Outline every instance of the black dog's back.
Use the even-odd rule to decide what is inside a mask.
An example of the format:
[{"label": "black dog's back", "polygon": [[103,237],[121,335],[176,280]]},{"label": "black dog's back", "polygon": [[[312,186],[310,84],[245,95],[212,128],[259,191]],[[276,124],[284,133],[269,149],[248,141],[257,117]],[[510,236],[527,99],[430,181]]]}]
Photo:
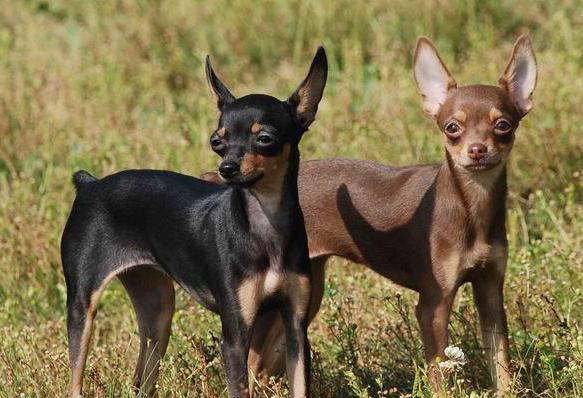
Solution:
[{"label": "black dog's back", "polygon": [[[103,280],[107,275],[121,268],[144,264],[156,265],[183,285],[199,285],[208,265],[208,257],[215,257],[219,248],[214,237],[218,224],[222,224],[223,214],[238,212],[228,207],[232,201],[228,197],[237,194],[233,188],[223,187],[192,177],[168,171],[148,170],[128,170],[98,179],[85,172],[75,172],[74,182],[78,192],[62,237],[61,247],[63,262],[68,288],[73,290],[93,291],[92,283]],[[207,292],[200,292],[199,298],[206,307],[214,307],[214,303],[205,299]],[[191,250],[187,253],[175,249],[184,245],[187,241]]]}]

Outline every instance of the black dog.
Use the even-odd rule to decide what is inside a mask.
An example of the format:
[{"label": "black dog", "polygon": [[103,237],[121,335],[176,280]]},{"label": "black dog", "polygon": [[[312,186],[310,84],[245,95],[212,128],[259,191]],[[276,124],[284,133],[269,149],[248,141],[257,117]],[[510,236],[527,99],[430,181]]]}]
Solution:
[{"label": "black dog", "polygon": [[288,375],[293,398],[309,396],[310,351],[307,336],[307,310],[311,294],[310,271],[306,233],[298,199],[297,181],[299,160],[298,142],[313,121],[327,79],[327,59],[323,49],[319,47],[306,78],[295,92],[284,102],[270,96],[255,94],[236,99],[214,74],[207,57],[206,73],[220,112],[218,127],[209,141],[213,149],[223,160],[218,170],[228,186],[221,186],[169,171],[139,170],[124,171],[98,180],[83,170],[74,174],[77,195],[62,237],[61,252],[67,288],[69,355],[72,372],[71,397],[81,395],[82,380],[98,298],[108,281],[117,276],[126,288],[136,310],[141,340],[140,351],[135,374],[135,386],[149,396],[154,393],[159,361],[166,351],[174,308],[174,280],[206,307],[220,315],[222,324],[221,348],[226,369],[230,397],[249,397],[247,361],[252,330],[257,314],[268,308],[278,307],[286,324]]}]

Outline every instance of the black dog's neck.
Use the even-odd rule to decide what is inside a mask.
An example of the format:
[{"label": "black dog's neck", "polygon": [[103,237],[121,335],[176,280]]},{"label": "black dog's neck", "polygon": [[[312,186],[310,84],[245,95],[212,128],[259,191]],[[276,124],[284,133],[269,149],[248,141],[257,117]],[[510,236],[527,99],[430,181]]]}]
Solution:
[{"label": "black dog's neck", "polygon": [[299,152],[296,148],[290,152],[288,166],[280,178],[271,181],[267,184],[242,189],[249,227],[252,232],[266,237],[270,236],[279,239],[287,237],[289,233],[293,231],[298,222],[302,220],[301,212],[299,204],[298,184]]}]

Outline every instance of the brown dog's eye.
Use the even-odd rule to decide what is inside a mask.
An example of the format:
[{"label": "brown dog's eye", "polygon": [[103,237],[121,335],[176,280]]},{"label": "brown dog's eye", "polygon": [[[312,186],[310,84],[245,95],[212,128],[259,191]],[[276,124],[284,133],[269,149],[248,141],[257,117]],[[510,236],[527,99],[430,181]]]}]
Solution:
[{"label": "brown dog's eye", "polygon": [[461,128],[458,123],[454,121],[450,121],[445,125],[444,130],[446,134],[450,139],[454,139],[458,138],[461,134]]},{"label": "brown dog's eye", "polygon": [[498,134],[505,134],[509,133],[512,129],[512,127],[508,122],[504,120],[501,120],[497,122],[495,126],[495,132]]}]

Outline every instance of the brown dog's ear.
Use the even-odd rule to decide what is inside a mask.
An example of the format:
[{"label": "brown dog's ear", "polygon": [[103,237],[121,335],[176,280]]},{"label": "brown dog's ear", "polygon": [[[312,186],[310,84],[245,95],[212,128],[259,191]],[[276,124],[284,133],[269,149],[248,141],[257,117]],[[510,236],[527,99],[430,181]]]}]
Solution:
[{"label": "brown dog's ear", "polygon": [[291,96],[287,99],[287,103],[291,105],[296,110],[296,114],[301,126],[306,130],[314,120],[327,80],[328,66],[326,54],[323,47],[319,47],[312,62],[309,72],[304,80]]},{"label": "brown dog's ear", "polygon": [[513,49],[512,54],[503,74],[499,80],[499,84],[506,90],[522,115],[526,115],[532,108],[532,95],[537,83],[537,65],[535,56],[530,39],[527,35],[522,35],[516,42]]},{"label": "brown dog's ear", "polygon": [[457,87],[457,83],[452,76],[441,59],[435,47],[429,39],[425,37],[420,37],[417,42],[414,58],[414,76],[419,90],[423,97],[423,108],[426,113],[435,119],[439,112],[441,106],[445,101],[449,90]]},{"label": "brown dog's ear", "polygon": [[221,111],[224,107],[224,106],[234,101],[236,99],[217,76],[213,70],[210,62],[210,58],[207,54],[205,65],[205,70],[207,81],[215,98],[217,102],[217,106]]}]

